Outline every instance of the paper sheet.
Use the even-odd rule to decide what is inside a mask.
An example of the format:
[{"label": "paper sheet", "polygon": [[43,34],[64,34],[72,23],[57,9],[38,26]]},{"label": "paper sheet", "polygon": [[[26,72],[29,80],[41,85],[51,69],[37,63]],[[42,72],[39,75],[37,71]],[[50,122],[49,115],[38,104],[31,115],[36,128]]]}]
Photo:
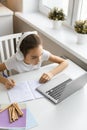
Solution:
[{"label": "paper sheet", "polygon": [[34,117],[30,111],[31,110],[27,109],[27,116],[26,125],[26,129],[29,129],[34,127],[38,125]]},{"label": "paper sheet", "polygon": [[[5,129],[14,130],[28,130],[32,128],[37,126],[38,125],[36,120],[33,115],[30,111],[29,108],[27,108],[26,104],[19,104],[19,105],[22,110],[24,114],[23,117],[19,117],[19,120],[16,121],[12,123],[9,122],[8,110],[7,109],[4,111],[0,113],[0,129],[4,129],[7,130]],[[9,105],[7,104],[0,104],[1,108],[2,109],[6,107],[7,106]]]},{"label": "paper sheet", "polygon": [[31,90],[35,100],[35,98],[39,98],[43,97],[37,90],[36,92],[36,88],[40,86],[41,84],[37,82],[39,81],[33,81],[35,80],[31,81],[28,81],[28,85],[29,85]]},{"label": "paper sheet", "polygon": [[[14,130],[28,130],[32,128],[37,126],[38,125],[34,117],[30,111],[31,110],[27,109],[27,113],[26,122],[26,128],[22,128],[16,129]],[[14,129],[10,129],[8,130],[12,130]]]},{"label": "paper sheet", "polygon": [[21,102],[34,99],[43,97],[40,93],[36,91],[36,88],[40,86],[42,84],[38,83],[38,81],[31,80],[33,81],[29,81],[21,82],[15,86],[15,87],[9,90],[8,91],[8,95],[10,99],[11,103],[16,102]]},{"label": "paper sheet", "polygon": [[26,126],[26,109],[22,109],[23,113],[24,113],[23,117],[21,117],[17,120],[14,122],[10,123],[9,120],[8,110],[6,108],[6,110],[0,113],[0,128],[4,128],[2,129],[9,128],[25,128]]}]

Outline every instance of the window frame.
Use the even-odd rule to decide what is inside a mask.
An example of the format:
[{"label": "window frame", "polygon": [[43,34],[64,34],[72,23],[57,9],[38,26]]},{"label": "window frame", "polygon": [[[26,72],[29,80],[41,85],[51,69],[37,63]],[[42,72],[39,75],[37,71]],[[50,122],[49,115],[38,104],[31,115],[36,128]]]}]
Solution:
[{"label": "window frame", "polygon": [[73,7],[72,20],[72,24],[70,25],[74,25],[75,21],[79,20],[80,18],[81,13],[82,5],[83,0],[77,0],[79,1],[75,0],[74,1],[74,6],[73,4],[74,9]]}]

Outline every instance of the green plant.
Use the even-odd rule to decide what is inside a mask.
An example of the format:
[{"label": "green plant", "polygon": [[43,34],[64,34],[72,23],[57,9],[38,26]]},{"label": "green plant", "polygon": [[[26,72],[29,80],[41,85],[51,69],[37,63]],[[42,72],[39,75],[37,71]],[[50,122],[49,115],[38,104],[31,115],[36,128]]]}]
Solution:
[{"label": "green plant", "polygon": [[87,20],[78,20],[77,22],[76,20],[74,27],[76,32],[79,33],[83,34],[87,34]]},{"label": "green plant", "polygon": [[65,15],[62,9],[57,9],[59,8],[55,7],[53,9],[52,8],[48,14],[48,18],[52,20],[61,20],[61,21],[65,20]]}]

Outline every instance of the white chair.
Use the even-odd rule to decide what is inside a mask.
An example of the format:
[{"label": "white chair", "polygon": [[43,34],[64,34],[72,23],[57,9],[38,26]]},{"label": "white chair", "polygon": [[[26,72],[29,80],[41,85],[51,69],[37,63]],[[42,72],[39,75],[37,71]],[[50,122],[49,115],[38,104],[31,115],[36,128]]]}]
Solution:
[{"label": "white chair", "polygon": [[[22,33],[18,33],[16,34],[12,34],[4,36],[1,36],[0,39],[0,63],[4,62],[4,61],[13,55],[16,51],[16,47],[19,40],[22,35]],[[9,74],[7,70],[7,74],[9,75],[12,73],[10,72]],[[5,72],[6,72],[6,71],[5,70]]]},{"label": "white chair", "polygon": [[16,51],[16,46],[18,42],[20,37],[21,37],[22,33],[16,33],[18,34],[14,34],[3,36],[0,37],[0,59],[1,57],[0,62],[4,62],[4,60],[5,60],[12,56]]}]

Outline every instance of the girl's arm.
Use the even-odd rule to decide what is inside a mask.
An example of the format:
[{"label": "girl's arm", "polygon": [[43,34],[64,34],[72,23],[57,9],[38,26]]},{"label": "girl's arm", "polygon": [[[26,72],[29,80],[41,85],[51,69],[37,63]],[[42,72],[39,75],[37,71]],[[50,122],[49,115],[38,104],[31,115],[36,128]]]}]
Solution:
[{"label": "girl's arm", "polygon": [[58,63],[58,66],[53,69],[47,73],[44,73],[41,77],[39,81],[40,83],[44,83],[51,79],[51,78],[63,70],[68,66],[68,64],[67,60],[64,59],[60,57],[56,56],[52,54],[51,54],[49,58],[49,62],[50,61],[54,63]]},{"label": "girl's arm", "polygon": [[[0,83],[4,84],[7,89],[12,88],[15,84],[15,82],[11,79],[6,78],[0,75]],[[0,71],[3,71],[7,69],[4,63],[0,64]]]},{"label": "girl's arm", "polygon": [[50,73],[52,73],[54,77],[57,73],[58,73],[65,69],[68,65],[68,64],[67,60],[66,60],[62,58],[51,54],[50,58],[49,56],[49,61],[60,64],[57,66],[57,67],[50,71]]}]

